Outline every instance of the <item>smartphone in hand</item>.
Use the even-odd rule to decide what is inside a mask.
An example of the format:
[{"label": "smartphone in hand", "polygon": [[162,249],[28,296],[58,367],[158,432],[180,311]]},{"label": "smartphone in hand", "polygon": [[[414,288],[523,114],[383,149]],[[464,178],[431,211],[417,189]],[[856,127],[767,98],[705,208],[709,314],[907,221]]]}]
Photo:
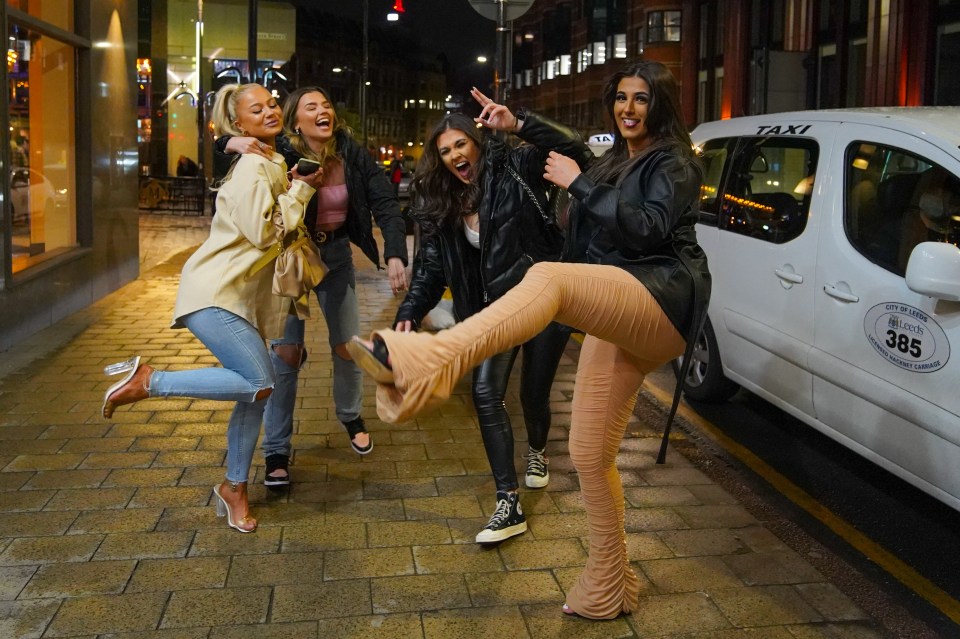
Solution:
[{"label": "smartphone in hand", "polygon": [[318,162],[305,158],[301,158],[297,163],[296,167],[299,174],[304,176],[312,174],[319,170],[321,166]]}]

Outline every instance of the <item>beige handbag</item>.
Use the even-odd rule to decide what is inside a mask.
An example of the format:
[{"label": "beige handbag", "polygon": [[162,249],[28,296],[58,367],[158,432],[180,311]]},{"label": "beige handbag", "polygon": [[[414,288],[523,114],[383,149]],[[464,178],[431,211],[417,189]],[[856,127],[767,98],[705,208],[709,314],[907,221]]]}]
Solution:
[{"label": "beige handbag", "polygon": [[319,249],[312,240],[306,227],[301,221],[291,232],[285,232],[280,206],[275,204],[273,218],[278,240],[248,271],[248,278],[261,270],[275,260],[275,264],[272,291],[275,295],[292,298],[297,301],[297,312],[302,317],[309,317],[306,297],[322,280],[328,270],[321,257]]}]

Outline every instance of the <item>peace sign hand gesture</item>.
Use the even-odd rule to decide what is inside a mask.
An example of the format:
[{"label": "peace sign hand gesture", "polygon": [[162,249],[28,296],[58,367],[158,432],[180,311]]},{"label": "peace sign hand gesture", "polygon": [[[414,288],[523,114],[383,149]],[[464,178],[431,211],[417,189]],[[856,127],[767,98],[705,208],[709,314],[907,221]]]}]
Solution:
[{"label": "peace sign hand gesture", "polygon": [[514,132],[518,131],[522,125],[522,121],[507,107],[494,102],[475,87],[471,88],[471,95],[478,103],[482,108],[480,116],[474,120],[484,126],[497,131],[510,131]]}]

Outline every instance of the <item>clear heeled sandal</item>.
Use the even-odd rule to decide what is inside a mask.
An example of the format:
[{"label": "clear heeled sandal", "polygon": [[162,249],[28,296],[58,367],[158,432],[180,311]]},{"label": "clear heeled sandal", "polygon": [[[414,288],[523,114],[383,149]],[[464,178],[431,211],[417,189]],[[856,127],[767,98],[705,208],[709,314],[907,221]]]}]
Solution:
[{"label": "clear heeled sandal", "polygon": [[127,360],[110,364],[104,367],[104,374],[111,376],[126,374],[123,378],[109,387],[105,393],[101,412],[104,418],[111,418],[116,406],[111,400],[111,396],[117,391],[124,387],[134,376],[140,368],[141,362],[141,356],[135,356]]}]

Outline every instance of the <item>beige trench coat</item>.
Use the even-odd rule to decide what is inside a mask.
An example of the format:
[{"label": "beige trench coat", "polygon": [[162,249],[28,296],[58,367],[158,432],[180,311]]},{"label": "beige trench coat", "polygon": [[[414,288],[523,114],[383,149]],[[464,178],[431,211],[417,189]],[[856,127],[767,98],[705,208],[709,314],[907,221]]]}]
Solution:
[{"label": "beige trench coat", "polygon": [[285,319],[290,307],[291,299],[272,295],[273,266],[266,267],[248,278],[247,271],[277,240],[272,218],[274,203],[279,204],[286,229],[293,229],[302,220],[306,206],[316,190],[299,179],[289,183],[283,157],[275,152],[270,160],[254,154],[243,154],[237,162],[229,179],[219,189],[209,237],[186,262],[182,271],[171,327],[182,328],[181,318],[195,311],[210,307],[222,308],[249,321],[265,339],[282,337]]}]

